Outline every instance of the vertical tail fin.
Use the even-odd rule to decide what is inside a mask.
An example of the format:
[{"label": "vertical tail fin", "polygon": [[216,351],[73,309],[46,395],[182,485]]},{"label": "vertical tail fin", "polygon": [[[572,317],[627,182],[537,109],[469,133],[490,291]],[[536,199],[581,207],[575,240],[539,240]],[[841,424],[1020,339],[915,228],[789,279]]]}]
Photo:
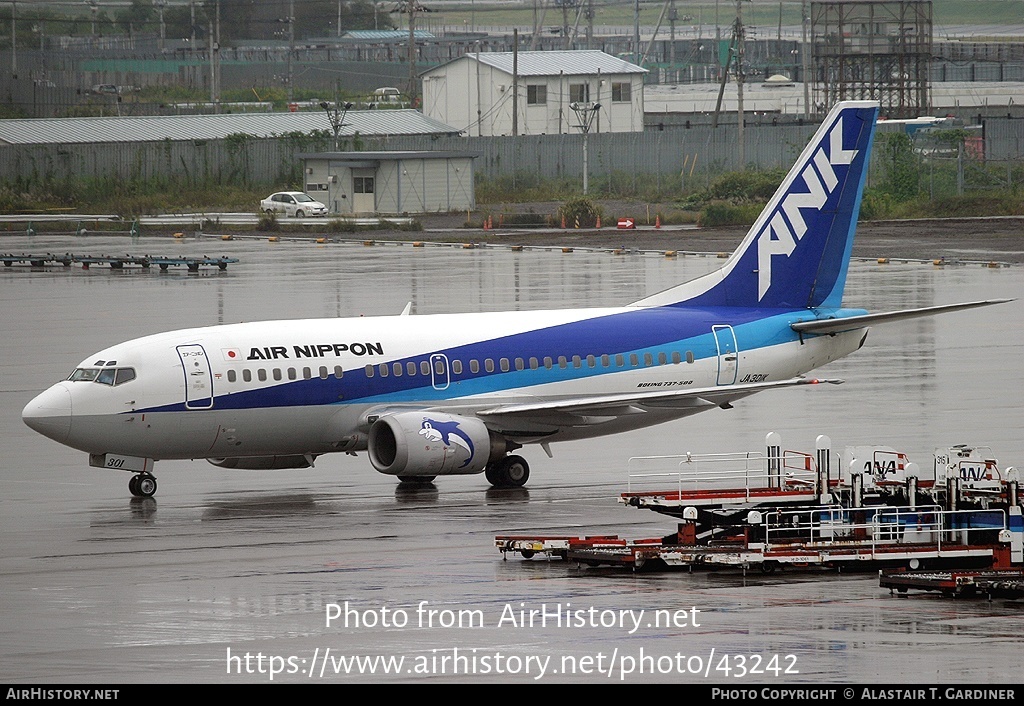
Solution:
[{"label": "vertical tail fin", "polygon": [[878,103],[871,101],[839,102],[826,117],[736,251],[720,270],[633,303],[638,306],[666,306],[674,304],[779,308],[838,307],[841,302],[878,114]]}]

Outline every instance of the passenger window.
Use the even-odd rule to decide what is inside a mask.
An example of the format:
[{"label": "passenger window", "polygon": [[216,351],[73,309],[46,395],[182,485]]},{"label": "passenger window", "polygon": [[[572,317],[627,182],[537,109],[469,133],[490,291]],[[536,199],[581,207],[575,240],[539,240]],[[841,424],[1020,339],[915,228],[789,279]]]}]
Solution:
[{"label": "passenger window", "polygon": [[420,364],[420,371],[422,375],[430,375],[430,366],[428,361],[422,361]]},{"label": "passenger window", "polygon": [[492,359],[488,358],[484,362],[484,366],[486,373],[490,373],[494,372],[494,363]]},{"label": "passenger window", "polygon": [[580,368],[582,364],[582,361],[580,356],[578,355],[574,355],[572,360],[574,369],[575,368]]},{"label": "passenger window", "polygon": [[417,367],[415,363],[409,360],[406,365],[408,375],[413,376],[417,374]]},{"label": "passenger window", "polygon": [[637,354],[633,353],[629,355],[630,365],[635,367],[639,365],[639,359]]},{"label": "passenger window", "polygon": [[325,381],[329,376],[329,369],[325,366],[321,366],[319,369],[319,377]]},{"label": "passenger window", "polygon": [[470,369],[471,373],[475,374],[479,373],[480,369],[479,362],[475,359],[470,359]]},{"label": "passenger window", "polygon": [[679,352],[677,351],[673,351],[672,354],[672,360],[673,364],[678,364],[681,362],[681,358]]},{"label": "passenger window", "polygon": [[694,355],[692,351],[687,351],[686,356],[686,362],[692,364],[694,361]]},{"label": "passenger window", "polygon": [[288,368],[287,372],[287,376],[289,380],[296,380],[297,378],[297,373],[295,368]]},{"label": "passenger window", "polygon": [[379,365],[379,372],[381,377],[387,377],[389,373],[388,366],[385,362]]},{"label": "passenger window", "polygon": [[567,360],[565,356],[559,356],[558,359],[558,364],[560,368],[565,369],[567,366]]},{"label": "passenger window", "polygon": [[276,368],[272,370],[273,374],[273,380],[278,381],[282,380],[282,373],[281,369]]},{"label": "passenger window", "polygon": [[551,357],[544,357],[544,365],[546,369],[551,369],[553,366],[553,361]]},{"label": "passenger window", "polygon": [[436,375],[440,376],[445,374],[445,361],[441,358],[437,358],[434,362],[434,367]]},{"label": "passenger window", "polygon": [[610,367],[611,361],[609,355],[605,354],[601,356],[601,363],[603,367]]},{"label": "passenger window", "polygon": [[303,379],[307,380],[311,379],[312,375],[312,370],[308,367],[304,367],[303,370]]},{"label": "passenger window", "polygon": [[371,378],[374,377],[374,366],[371,364],[366,364],[364,371],[367,378]]},{"label": "passenger window", "polygon": [[403,375],[403,365],[399,362],[394,362],[392,368],[393,368],[393,372],[396,377],[399,377]]},{"label": "passenger window", "polygon": [[[123,368],[117,370],[114,384],[117,385],[128,382],[136,378],[136,374],[134,368]],[[232,369],[231,373],[235,373]]]},{"label": "passenger window", "polygon": [[596,367],[596,359],[594,355],[588,355],[587,357],[587,361],[588,367],[592,368]]},{"label": "passenger window", "polygon": [[535,357],[531,357],[529,360],[530,367],[533,371],[534,370],[538,369],[539,365],[539,360]]},{"label": "passenger window", "polygon": [[624,358],[622,354],[617,354],[615,357],[615,362],[617,367],[623,367],[624,365]]},{"label": "passenger window", "polygon": [[515,362],[515,367],[517,371],[522,371],[525,367],[525,361],[521,358],[516,357]]},{"label": "passenger window", "polygon": [[456,359],[452,361],[452,369],[453,373],[457,374],[461,374],[463,371],[463,365],[461,360]]},{"label": "passenger window", "polygon": [[510,361],[506,358],[501,358],[499,362],[500,368],[502,372],[508,372],[510,369]]},{"label": "passenger window", "polygon": [[644,353],[644,366],[653,366],[653,355],[650,353]]},{"label": "passenger window", "polygon": [[666,365],[667,363],[667,357],[665,353],[661,351],[658,355],[658,364],[661,365]]},{"label": "passenger window", "polygon": [[343,377],[343,370],[342,366],[335,366],[334,373],[336,379],[342,379]]},{"label": "passenger window", "polygon": [[252,378],[251,369],[243,369],[242,373],[242,377],[244,382],[251,382]]},{"label": "passenger window", "polygon": [[237,379],[236,370],[232,369],[227,371],[227,378],[229,382],[234,383]]},{"label": "passenger window", "polygon": [[267,375],[266,370],[261,368],[262,369],[258,369],[257,374],[259,381],[266,381],[267,379]]}]

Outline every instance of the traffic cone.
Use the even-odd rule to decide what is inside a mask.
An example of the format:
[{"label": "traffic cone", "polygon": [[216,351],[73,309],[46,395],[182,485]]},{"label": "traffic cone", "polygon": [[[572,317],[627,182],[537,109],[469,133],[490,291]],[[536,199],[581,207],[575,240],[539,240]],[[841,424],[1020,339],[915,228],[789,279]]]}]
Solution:
[{"label": "traffic cone", "polygon": [[483,220],[483,228],[485,231],[490,229],[489,226],[489,217]]},{"label": "traffic cone", "polygon": [[656,214],[656,221],[655,226],[656,230],[661,228],[660,218],[660,214]]},{"label": "traffic cone", "polygon": [[561,220],[561,227],[562,229],[566,229],[566,222],[564,214],[563,213]]},{"label": "traffic cone", "polygon": [[596,229],[600,229],[602,227],[601,222],[601,218],[599,214],[596,218],[596,223],[595,225]]}]

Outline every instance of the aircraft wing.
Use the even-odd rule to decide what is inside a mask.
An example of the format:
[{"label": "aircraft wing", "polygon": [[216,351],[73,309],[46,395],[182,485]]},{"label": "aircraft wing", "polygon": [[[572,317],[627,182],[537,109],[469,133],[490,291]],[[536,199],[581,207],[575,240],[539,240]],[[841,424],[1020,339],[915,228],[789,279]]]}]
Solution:
[{"label": "aircraft wing", "polygon": [[791,328],[799,333],[832,334],[863,328],[871,325],[914,318],[1014,301],[1013,299],[996,299],[904,310],[832,319],[821,319],[797,322],[791,324]]},{"label": "aircraft wing", "polygon": [[646,389],[641,391],[583,398],[571,398],[532,403],[506,404],[475,411],[476,415],[487,421],[497,421],[501,418],[519,418],[528,417],[542,419],[548,423],[562,423],[576,426],[600,423],[625,415],[675,409],[704,408],[714,406],[726,407],[733,401],[766,390],[793,386],[824,383],[839,384],[844,381],[837,379],[811,379],[798,377],[780,381],[751,383],[701,388]]}]

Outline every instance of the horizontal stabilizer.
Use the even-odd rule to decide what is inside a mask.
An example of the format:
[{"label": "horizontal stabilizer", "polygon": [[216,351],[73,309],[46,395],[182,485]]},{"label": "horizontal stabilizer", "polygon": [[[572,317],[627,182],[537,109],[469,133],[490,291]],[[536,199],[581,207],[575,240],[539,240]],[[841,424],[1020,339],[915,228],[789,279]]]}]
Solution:
[{"label": "horizontal stabilizer", "polygon": [[914,318],[1014,301],[1013,299],[997,299],[905,310],[862,315],[843,318],[811,320],[798,322],[791,324],[791,328],[799,333],[831,334],[863,328],[871,325]]}]

